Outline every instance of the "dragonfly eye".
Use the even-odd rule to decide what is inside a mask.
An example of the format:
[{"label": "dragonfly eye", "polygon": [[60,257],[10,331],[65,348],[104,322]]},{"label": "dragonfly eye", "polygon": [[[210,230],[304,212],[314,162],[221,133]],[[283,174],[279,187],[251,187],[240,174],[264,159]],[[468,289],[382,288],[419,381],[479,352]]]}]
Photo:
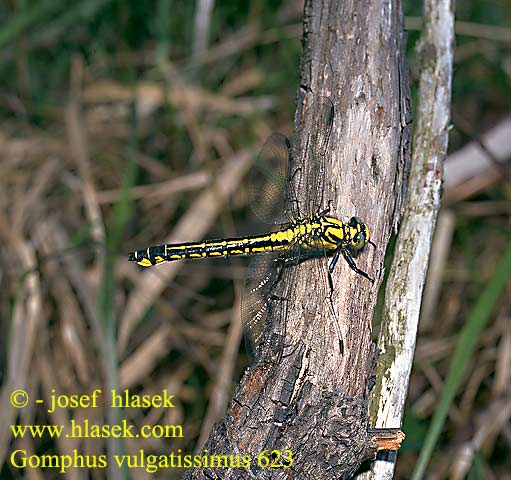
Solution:
[{"label": "dragonfly eye", "polygon": [[351,228],[355,228],[358,230],[363,230],[364,228],[364,224],[360,218],[353,216],[355,217],[351,217],[349,221],[349,225]]},{"label": "dragonfly eye", "polygon": [[352,240],[352,247],[356,249],[360,249],[361,248],[365,245],[366,241],[366,237],[365,232],[362,231],[355,234]]}]

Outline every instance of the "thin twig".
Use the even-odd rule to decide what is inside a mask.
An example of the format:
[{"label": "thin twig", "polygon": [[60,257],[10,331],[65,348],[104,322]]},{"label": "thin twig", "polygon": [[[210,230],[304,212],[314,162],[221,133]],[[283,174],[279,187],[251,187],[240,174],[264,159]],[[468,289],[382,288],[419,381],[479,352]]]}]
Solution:
[{"label": "thin twig", "polygon": [[14,202],[12,220],[12,229],[18,232],[22,232],[24,227],[27,224],[31,214],[32,215],[39,213],[36,207],[42,203],[41,198],[57,173],[61,163],[55,158],[53,158],[48,161],[38,170],[28,191],[22,196],[18,202]]},{"label": "thin twig", "polygon": [[[197,190],[205,187],[211,180],[211,174],[203,171],[193,173],[157,183],[132,187],[128,192],[131,199],[143,199],[161,197],[167,199],[171,195],[191,190]],[[97,192],[97,200],[100,204],[116,202],[120,197],[122,189],[111,189]]]},{"label": "thin twig", "polygon": [[34,252],[29,243],[11,230],[9,223],[2,213],[0,213],[0,235],[3,234],[11,242],[20,263],[22,271],[29,272],[24,279],[17,295],[17,300],[14,304],[10,329],[11,334],[6,353],[7,367],[4,381],[0,394],[0,456],[0,465],[3,465],[9,442],[11,431],[8,426],[13,424],[17,413],[10,397],[13,391],[20,389],[28,390],[28,384],[32,355],[39,325],[42,320],[42,296],[40,278],[35,268],[37,263]]},{"label": "thin twig", "polygon": [[195,2],[197,3],[194,26],[195,28],[194,33],[193,56],[197,56],[205,51],[207,47],[212,13],[214,6],[214,0],[199,0]]},{"label": "thin twig", "polygon": [[123,389],[130,388],[139,383],[149,374],[154,370],[156,365],[159,360],[169,353],[170,349],[170,340],[169,342],[170,329],[168,325],[163,324],[144,341],[139,348],[126,359],[121,365],[119,377],[119,386]]},{"label": "thin twig", "polygon": [[[58,244],[56,237],[56,222],[46,218],[39,221],[34,230],[34,238],[39,246],[39,250],[47,260],[42,263],[42,270],[49,293],[60,300],[57,305],[61,321],[59,322],[65,355],[68,359],[68,366],[76,371],[79,382],[83,384],[89,384],[94,371],[94,366],[90,360],[87,340],[88,334],[88,328],[87,317],[80,308],[79,301],[76,294],[73,290],[70,280],[61,267],[60,262],[48,260]],[[78,259],[73,262],[78,264]]]},{"label": "thin twig", "polygon": [[101,81],[96,83],[85,90],[83,97],[86,102],[128,102],[136,100],[138,106],[147,104],[146,111],[149,112],[164,104],[166,100],[170,101],[177,109],[190,108],[196,112],[201,111],[207,111],[215,113],[231,115],[244,115],[267,110],[273,107],[274,99],[270,96],[249,97],[232,99],[226,96],[217,94],[196,86],[173,84],[171,89],[167,88],[162,84],[154,82],[139,82],[136,89],[111,81]]},{"label": "thin twig", "polygon": [[[184,104],[182,109],[180,109],[180,114],[187,129],[189,136],[194,148],[193,157],[199,165],[207,163],[209,150],[207,142],[207,137],[203,134],[201,126],[200,118],[192,103],[189,102]],[[186,85],[179,72],[174,67],[170,61],[166,60],[159,65],[160,70],[165,78],[167,91],[171,92],[177,89],[186,90]]]},{"label": "thin twig", "polygon": [[195,67],[217,62],[229,56],[241,53],[243,51],[251,48],[256,45],[270,44],[288,38],[294,38],[298,39],[302,32],[303,28],[302,23],[298,23],[279,27],[261,32],[251,24],[243,28],[206,51],[196,57],[190,62],[187,59],[188,67]]},{"label": "thin twig", "polygon": [[438,220],[438,224],[433,241],[431,255],[431,261],[428,269],[427,278],[422,304],[420,328],[422,332],[430,329],[433,324],[435,310],[438,304],[438,300],[442,285],[442,277],[449,254],[455,225],[455,215],[451,210],[445,209],[441,210]]},{"label": "thin twig", "polygon": [[[86,213],[91,225],[91,234],[98,246],[105,246],[105,229],[95,187],[90,165],[90,159],[87,145],[87,141],[82,122],[80,107],[80,98],[81,82],[83,65],[81,60],[76,59],[73,64],[72,70],[71,91],[71,97],[66,112],[66,117],[71,150],[81,176],[82,182],[82,189]],[[98,257],[98,261],[101,271],[104,264],[104,248],[100,248],[97,253]]]},{"label": "thin twig", "polygon": [[[456,35],[472,37],[493,41],[505,43],[511,43],[511,29],[505,27],[457,20],[455,23],[455,31]],[[421,30],[423,18],[415,17],[407,16],[405,19],[405,25],[408,30]]]},{"label": "thin twig", "polygon": [[508,317],[504,319],[505,323],[505,330],[502,334],[499,344],[493,385],[492,392],[494,396],[502,395],[511,383],[511,332],[508,327],[510,318],[508,313]]}]

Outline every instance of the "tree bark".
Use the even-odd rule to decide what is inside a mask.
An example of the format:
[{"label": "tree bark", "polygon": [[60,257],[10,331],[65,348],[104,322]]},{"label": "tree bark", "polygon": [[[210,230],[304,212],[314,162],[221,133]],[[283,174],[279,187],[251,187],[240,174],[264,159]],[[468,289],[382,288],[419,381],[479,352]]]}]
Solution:
[{"label": "tree bark", "polygon": [[[286,288],[285,302],[271,313],[269,339],[257,363],[246,371],[224,418],[216,427],[206,445],[209,454],[251,455],[251,468],[189,470],[182,479],[286,479],[293,478],[323,480],[349,478],[363,461],[374,457],[377,448],[368,429],[368,399],[376,356],[371,337],[371,322],[383,273],[384,252],[392,230],[399,221],[409,160],[410,106],[405,63],[402,12],[400,1],[342,2],[334,0],[308,0],[305,5],[303,48],[295,125],[293,166],[305,180],[317,177],[318,165],[307,155],[309,132],[315,128],[317,99],[321,96],[329,97],[336,108],[325,168],[324,208],[330,207],[330,213],[344,220],[356,214],[368,225],[377,248],[367,248],[357,257],[357,265],[377,280],[373,284],[351,270],[341,258],[333,274],[334,289],[330,303],[327,275],[318,275],[309,261],[294,267],[300,272]],[[293,464],[289,469],[257,467],[257,455],[267,449],[292,452]],[[298,194],[303,203],[307,197],[307,183]],[[283,329],[280,320],[284,315],[288,319]]]}]

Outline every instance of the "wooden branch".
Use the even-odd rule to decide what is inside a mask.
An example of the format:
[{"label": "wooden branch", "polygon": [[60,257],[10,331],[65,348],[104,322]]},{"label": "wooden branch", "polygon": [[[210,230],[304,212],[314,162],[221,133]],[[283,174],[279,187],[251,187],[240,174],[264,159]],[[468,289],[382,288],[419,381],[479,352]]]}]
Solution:
[{"label": "wooden branch", "polygon": [[[413,140],[412,166],[408,192],[408,203],[398,237],[386,289],[382,326],[378,343],[381,354],[376,374],[376,387],[373,392],[372,420],[377,427],[400,427],[413,359],[421,301],[433,235],[440,203],[443,165],[447,150],[451,93],[454,35],[454,15],[452,0],[426,0],[424,9],[424,25],[417,53],[421,63],[417,125]],[[395,463],[387,461],[377,461],[365,478],[392,478]]]},{"label": "wooden branch", "polygon": [[[357,259],[357,265],[376,279],[375,285],[355,273],[341,260],[333,273],[334,290],[331,300],[326,273],[313,260],[294,267],[300,272],[286,288],[284,299],[268,320],[269,338],[257,363],[246,371],[225,417],[212,434],[205,448],[214,454],[249,455],[252,461],[249,469],[198,469],[185,472],[184,479],[285,479],[292,478],[324,480],[349,478],[364,459],[374,458],[379,445],[371,440],[376,432],[368,430],[368,398],[376,356],[370,333],[378,286],[383,276],[384,251],[393,226],[397,224],[402,203],[403,179],[407,173],[410,114],[403,43],[401,4],[397,1],[352,3],[333,0],[308,0],[305,5],[303,50],[295,125],[293,171],[299,171],[304,180],[303,188],[298,193],[302,208],[321,166],[308,156],[309,133],[316,125],[319,96],[328,96],[336,110],[324,174],[323,208],[331,207],[330,212],[344,220],[355,214],[369,225],[377,248],[364,250]],[[293,462],[290,468],[263,469],[257,466],[257,455],[266,450],[292,451]]]},{"label": "wooden branch", "polygon": [[385,450],[389,451],[393,451],[398,450],[401,446],[401,444],[405,437],[405,434],[399,429],[388,429],[382,428],[380,429],[369,429],[369,434],[371,441],[378,445],[377,450],[380,451]]}]

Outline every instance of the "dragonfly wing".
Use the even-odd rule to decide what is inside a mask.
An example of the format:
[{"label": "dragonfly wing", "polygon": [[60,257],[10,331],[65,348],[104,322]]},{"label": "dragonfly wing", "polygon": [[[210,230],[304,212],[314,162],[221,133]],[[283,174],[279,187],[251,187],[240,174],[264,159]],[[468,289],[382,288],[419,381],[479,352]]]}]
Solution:
[{"label": "dragonfly wing", "polygon": [[248,354],[251,362],[254,362],[258,349],[263,344],[268,328],[267,321],[270,317],[272,308],[272,304],[282,276],[282,266],[278,254],[271,254],[260,255],[256,257],[250,262],[246,274],[242,296],[241,308],[241,312],[246,348]]},{"label": "dragonfly wing", "polygon": [[316,109],[314,113],[314,118],[310,125],[311,127],[309,131],[310,143],[313,155],[324,157],[326,154],[330,138],[332,133],[335,110],[332,102],[330,98],[322,96],[318,98]]},{"label": "dragonfly wing", "polygon": [[290,143],[286,136],[274,132],[266,141],[259,152],[248,178],[248,196],[251,207],[258,219],[267,224],[280,224],[289,223],[291,217],[285,212],[288,201],[288,187],[290,148]]},{"label": "dragonfly wing", "polygon": [[[274,225],[288,223],[293,219],[302,218],[325,208],[323,194],[325,183],[325,158],[332,133],[335,110],[332,101],[327,97],[318,97],[309,116],[306,110],[304,113],[306,133],[306,143],[298,163],[293,161],[291,144],[287,137],[276,132],[270,135],[261,149],[249,176],[248,183],[248,191],[249,203],[257,218],[265,223]],[[298,207],[297,192],[302,192],[302,197],[304,208],[302,213]]]},{"label": "dragonfly wing", "polygon": [[303,218],[308,215],[322,210],[327,206],[323,197],[325,189],[326,170],[325,163],[328,147],[332,133],[335,111],[332,101],[327,97],[320,97],[309,107],[301,107],[307,109],[302,112],[304,133],[303,138],[305,138],[300,154],[293,163],[290,178],[293,191],[300,192],[301,207],[302,211],[299,218]]},{"label": "dragonfly wing", "polygon": [[[269,321],[279,321],[280,326],[273,326],[272,331],[284,336],[286,323],[288,293],[286,288],[293,283],[293,277],[297,272],[296,266],[306,260],[324,256],[324,252],[314,248],[304,248],[295,242],[287,251],[276,252],[259,255],[253,258],[247,269],[242,296],[241,312],[246,348],[250,361],[254,362],[260,347],[265,341],[270,328]],[[274,311],[276,307],[280,309],[278,316]]]}]

